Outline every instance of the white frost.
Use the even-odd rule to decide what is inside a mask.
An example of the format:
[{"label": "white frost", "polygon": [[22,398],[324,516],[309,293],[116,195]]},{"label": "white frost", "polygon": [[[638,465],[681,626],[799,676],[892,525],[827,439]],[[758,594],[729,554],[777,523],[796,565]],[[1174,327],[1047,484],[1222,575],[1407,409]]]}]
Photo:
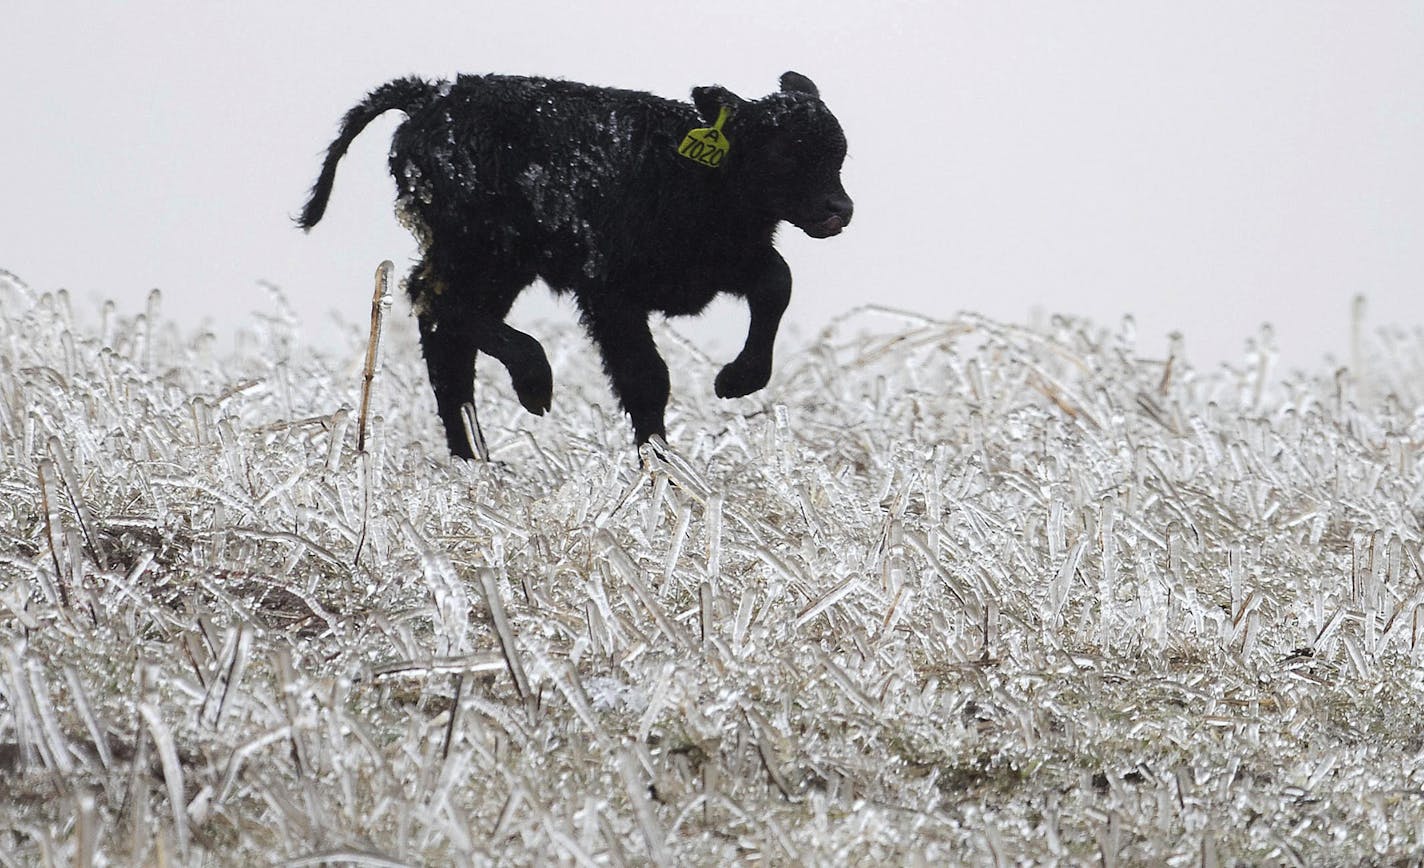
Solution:
[{"label": "white frost", "polygon": [[[639,468],[596,361],[573,332],[543,328],[561,398],[551,415],[523,414],[497,365],[480,366],[480,414],[495,464],[448,461],[410,321],[392,321],[367,458],[354,453],[360,338],[334,359],[304,351],[290,318],[274,314],[220,340],[177,333],[154,303],[141,315],[92,312],[0,277],[0,781],[0,842],[11,862],[359,863],[951,864],[1116,862],[1126,864],[1359,864],[1411,859],[1424,823],[1424,585],[1420,576],[1424,340],[1397,331],[1363,342],[1354,369],[1272,378],[1269,333],[1233,368],[1194,370],[1179,342],[1138,347],[1130,326],[1112,334],[1063,318],[1040,332],[968,316],[946,323],[862,312],[802,353],[783,353],[769,390],[733,403],[711,397],[716,367],[666,329],[658,332],[674,375],[669,455]],[[506,644],[490,625],[490,594],[500,600]]]}]

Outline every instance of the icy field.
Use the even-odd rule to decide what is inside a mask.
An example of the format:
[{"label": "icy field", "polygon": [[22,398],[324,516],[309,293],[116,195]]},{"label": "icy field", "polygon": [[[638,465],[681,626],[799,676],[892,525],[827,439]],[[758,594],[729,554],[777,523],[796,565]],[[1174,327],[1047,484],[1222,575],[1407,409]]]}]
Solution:
[{"label": "icy field", "polygon": [[495,364],[480,370],[481,417],[495,464],[448,462],[408,317],[390,319],[365,457],[355,449],[365,323],[339,357],[314,357],[282,314],[218,336],[178,334],[159,311],[84,310],[0,276],[0,864],[1005,864],[1347,864],[1417,859],[1424,836],[1424,598],[1420,589],[1424,337],[1364,334],[1351,371],[1275,372],[1269,334],[1233,368],[1196,371],[1178,347],[1135,345],[1129,324],[1108,332],[1065,320],[1038,331],[969,318],[943,324],[868,312],[848,320],[800,357],[783,356],[768,391],[733,403],[711,397],[716,366],[665,329],[659,335],[673,371],[669,454],[640,465],[585,340],[563,327],[540,328],[557,376],[553,414],[524,415]]}]

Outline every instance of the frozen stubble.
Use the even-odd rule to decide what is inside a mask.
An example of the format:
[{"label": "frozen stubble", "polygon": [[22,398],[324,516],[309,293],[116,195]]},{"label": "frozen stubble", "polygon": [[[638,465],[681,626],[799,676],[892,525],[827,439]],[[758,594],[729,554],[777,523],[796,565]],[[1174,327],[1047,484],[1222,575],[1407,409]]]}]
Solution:
[{"label": "frozen stubble", "polygon": [[[668,419],[709,435],[652,445],[644,465],[631,461],[617,415],[586,405],[528,428],[495,377],[481,383],[491,462],[452,466],[437,449],[414,336],[400,319],[383,331],[384,363],[372,372],[364,454],[359,429],[362,344],[329,359],[303,351],[281,309],[243,332],[233,352],[176,334],[156,307],[133,315],[111,307],[94,327],[60,295],[43,298],[0,278],[1,533],[13,543],[0,557],[0,761],[19,797],[0,805],[0,819],[21,859],[153,861],[159,852],[260,862],[571,861],[1043,861],[1095,854],[1126,862],[1381,861],[1410,853],[1424,809],[1408,797],[1422,772],[1410,744],[1423,709],[1416,666],[1424,657],[1417,526],[1420,349],[1407,333],[1361,338],[1349,372],[1273,379],[1269,334],[1260,336],[1243,365],[1216,372],[1193,369],[1180,339],[1155,347],[1128,322],[1108,333],[1064,317],[1037,331],[971,316],[940,324],[891,312],[860,312],[804,353],[782,359],[766,401],[731,419],[706,395],[683,389]],[[683,341],[661,340],[678,375],[710,382],[714,366]],[[551,360],[568,389],[599,390],[598,373],[556,354]],[[470,618],[482,598],[499,617]],[[55,783],[78,800],[49,799]]]}]

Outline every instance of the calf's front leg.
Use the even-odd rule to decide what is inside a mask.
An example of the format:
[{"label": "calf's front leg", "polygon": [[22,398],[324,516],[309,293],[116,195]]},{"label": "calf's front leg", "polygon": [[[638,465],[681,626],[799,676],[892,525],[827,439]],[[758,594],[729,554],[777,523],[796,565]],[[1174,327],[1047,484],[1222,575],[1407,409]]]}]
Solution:
[{"label": "calf's front leg", "polygon": [[722,368],[714,382],[715,393],[722,398],[742,397],[763,388],[769,380],[772,369],[774,342],[781,318],[789,302],[792,283],[790,269],[780,255],[771,249],[750,274],[741,292],[748,302],[750,320],[747,338],[743,348],[735,359]]},{"label": "calf's front leg", "polygon": [[598,347],[613,390],[632,423],[637,444],[641,445],[655,435],[665,437],[664,415],[670,389],[668,369],[657,348],[648,325],[648,312],[624,308],[617,304],[584,306],[583,320]]}]

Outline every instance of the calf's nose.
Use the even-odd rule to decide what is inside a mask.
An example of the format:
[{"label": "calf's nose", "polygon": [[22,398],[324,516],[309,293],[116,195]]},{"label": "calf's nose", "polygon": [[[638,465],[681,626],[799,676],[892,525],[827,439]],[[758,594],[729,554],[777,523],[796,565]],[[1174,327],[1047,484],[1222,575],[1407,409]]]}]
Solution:
[{"label": "calf's nose", "polygon": [[842,193],[833,196],[828,199],[826,205],[830,213],[841,218],[842,225],[849,225],[854,209],[853,201],[846,194]]}]

